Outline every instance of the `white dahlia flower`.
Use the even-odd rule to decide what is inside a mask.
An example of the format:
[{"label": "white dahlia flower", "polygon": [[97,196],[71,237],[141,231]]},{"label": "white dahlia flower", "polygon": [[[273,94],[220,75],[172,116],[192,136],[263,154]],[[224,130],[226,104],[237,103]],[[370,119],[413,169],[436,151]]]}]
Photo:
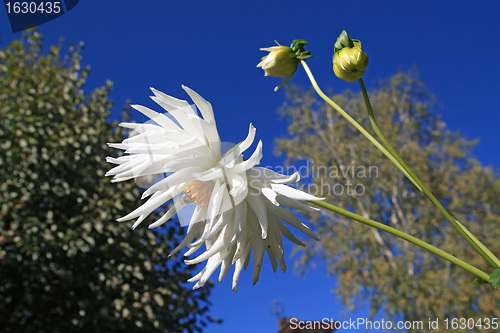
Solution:
[{"label": "white dahlia flower", "polygon": [[186,236],[170,255],[185,247],[190,248],[184,255],[189,256],[196,252],[204,245],[204,251],[193,259],[184,261],[188,264],[195,264],[207,260],[206,266],[188,282],[198,281],[193,288],[198,288],[204,285],[215,270],[220,266],[219,282],[224,278],[231,265],[235,265],[232,288],[236,292],[240,271],[248,266],[253,251],[253,284],[258,281],[264,255],[267,250],[274,272],[279,265],[284,272],[286,268],[282,240],[282,235],[298,245],[304,245],[292,233],[283,222],[296,228],[311,238],[318,240],[317,236],[293,214],[282,206],[304,210],[317,210],[300,201],[321,199],[286,185],[299,180],[298,173],[286,176],[265,168],[256,167],[262,157],[262,145],[260,141],[251,156],[245,160],[241,154],[250,147],[254,139],[256,130],[251,124],[247,137],[221,157],[221,145],[211,104],[192,90],[183,86],[203,116],[198,116],[196,108],[185,101],[174,98],[154,89],[152,99],[169,113],[159,113],[140,105],[131,106],[151,119],[147,124],[123,123],[119,125],[133,130],[132,135],[121,143],[110,143],[111,147],[125,150],[125,155],[117,158],[108,157],[107,161],[116,165],[105,176],[114,176],[111,182],[161,178],[143,193],[143,198],[150,197],[145,203],[117,221],[137,219],[131,228],[136,228],[148,215],[173,198],[174,205],[159,219],[151,224],[150,228],[158,227],[170,219],[187,204],[195,205],[187,230]]}]

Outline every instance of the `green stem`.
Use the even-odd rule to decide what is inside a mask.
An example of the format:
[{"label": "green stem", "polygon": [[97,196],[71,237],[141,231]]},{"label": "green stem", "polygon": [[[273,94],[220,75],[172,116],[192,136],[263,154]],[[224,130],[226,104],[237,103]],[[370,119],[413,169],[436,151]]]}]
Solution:
[{"label": "green stem", "polygon": [[317,93],[322,98],[331,106],[336,110],[345,118],[355,127],[370,141],[388,158],[408,177],[419,190],[421,190],[420,186],[415,182],[413,180],[411,176],[407,172],[399,163],[391,153],[383,146],[370,134],[357,122],[339,106],[326,95],[322,91],[319,87],[313,75],[305,61],[301,59],[301,64],[302,64],[310,80],[312,85]]},{"label": "green stem", "polygon": [[[397,167],[398,167],[417,188],[420,191],[426,195],[431,201],[443,214],[458,231],[489,264],[493,267],[500,267],[500,260],[487,248],[469,231],[445,209],[432,193],[420,180],[402,160],[390,145],[380,131],[377,125],[374,117],[370,116],[373,125],[375,122],[376,133],[388,148],[383,146],[346,112],[326,95],[322,91],[319,87],[312,73],[304,60],[300,60],[310,80],[313,87],[320,97],[324,99],[327,103],[335,109],[355,127],[371,142]],[[368,101],[369,109],[371,111],[371,106]],[[386,149],[391,149],[393,153],[390,152]],[[367,95],[364,100],[366,101]],[[370,112],[373,115],[373,111]]]},{"label": "green stem", "polygon": [[490,278],[489,274],[444,251],[417,238],[381,223],[372,220],[361,216],[343,209],[322,201],[309,201],[312,203],[348,218],[359,222],[386,232],[412,243],[458,266],[475,275],[484,281],[489,282]]},{"label": "green stem", "polygon": [[491,266],[495,268],[500,267],[500,260],[485,246],[447,210],[420,179],[403,160],[387,140],[381,131],[375,118],[374,114],[363,80],[359,78],[359,82],[364,99],[367,108],[370,121],[376,134],[400,166],[405,170],[408,177],[414,184],[418,184],[417,188],[437,207],[456,229],[473,247]]}]

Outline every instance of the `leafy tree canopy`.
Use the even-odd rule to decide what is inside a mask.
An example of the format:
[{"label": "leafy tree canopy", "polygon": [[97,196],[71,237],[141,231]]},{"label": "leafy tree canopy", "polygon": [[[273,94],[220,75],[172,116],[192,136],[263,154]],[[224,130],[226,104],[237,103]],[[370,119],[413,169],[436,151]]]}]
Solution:
[{"label": "leafy tree canopy", "polygon": [[205,324],[210,286],[194,291],[182,283],[198,268],[184,265],[181,256],[166,258],[184,232],[174,221],[159,234],[142,227],[132,232],[129,224],[119,224],[115,220],[139,205],[141,201],[134,182],[113,184],[103,175],[110,167],[104,158],[115,153],[105,143],[121,141],[125,134],[106,121],[112,105],[108,97],[111,86],[110,82],[88,94],[83,89],[90,70],[81,66],[81,45],[63,50],[62,44],[52,47],[46,53],[42,48],[42,36],[35,32],[14,41],[0,52],[0,325],[4,332],[115,332],[152,331],[185,332],[200,331]]},{"label": "leafy tree canopy", "polygon": [[[472,248],[449,224],[436,208],[375,148],[332,108],[317,98],[313,92],[291,87],[288,91],[288,100],[280,109],[290,122],[288,129],[289,136],[278,139],[278,152],[284,152],[289,163],[302,166],[302,175],[308,176],[302,186],[314,194],[325,196],[328,202],[399,229],[441,248],[486,271],[491,272],[482,259]],[[326,262],[329,273],[338,276],[338,282],[333,288],[348,306],[354,306],[369,300],[373,314],[380,310],[386,319],[425,320],[429,318],[461,317],[478,319],[500,317],[500,292],[492,290],[491,286],[478,287],[472,284],[475,277],[411,244],[364,225],[329,212],[309,216],[317,228],[322,241],[300,250],[298,266],[305,272],[318,256]],[[458,219],[495,253],[500,252],[500,179],[493,169],[481,165],[470,152],[475,143],[466,139],[458,133],[447,130],[445,122],[433,112],[434,99],[414,72],[396,74],[369,94],[379,124],[383,132],[403,158]],[[361,94],[350,90],[330,96],[370,131],[371,127]]]}]

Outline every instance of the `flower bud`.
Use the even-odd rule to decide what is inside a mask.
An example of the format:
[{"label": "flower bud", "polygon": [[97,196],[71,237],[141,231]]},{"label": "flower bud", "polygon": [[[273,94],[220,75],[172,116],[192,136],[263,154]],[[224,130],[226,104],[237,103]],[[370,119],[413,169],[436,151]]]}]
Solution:
[{"label": "flower bud", "polygon": [[279,45],[267,48],[261,48],[261,50],[270,52],[267,56],[263,57],[261,62],[256,66],[262,68],[265,72],[265,76],[284,77],[294,74],[298,67],[299,60],[297,58],[291,47],[284,46],[277,44]]},{"label": "flower bud", "polygon": [[369,60],[367,55],[361,48],[361,42],[358,40],[354,40],[349,38],[344,30],[335,43],[335,52],[333,58],[333,69],[336,76],[343,80],[350,82],[354,82],[362,78],[367,68]]},{"label": "flower bud", "polygon": [[265,76],[281,77],[286,78],[274,90],[276,91],[292,78],[296,71],[301,60],[311,57],[310,52],[304,50],[304,45],[309,44],[304,40],[294,40],[291,47],[283,46],[276,42],[279,45],[267,48],[261,48],[261,50],[270,52],[267,56],[263,57],[261,61],[257,66],[262,68],[265,72]]}]

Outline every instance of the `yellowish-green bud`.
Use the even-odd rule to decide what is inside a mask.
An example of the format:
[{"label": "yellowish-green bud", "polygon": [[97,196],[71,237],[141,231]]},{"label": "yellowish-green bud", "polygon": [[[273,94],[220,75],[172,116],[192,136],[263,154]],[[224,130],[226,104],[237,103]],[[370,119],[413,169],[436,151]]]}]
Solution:
[{"label": "yellowish-green bud", "polygon": [[299,62],[307,58],[312,57],[309,52],[304,50],[304,45],[309,44],[303,40],[294,40],[291,47],[283,46],[276,42],[279,45],[267,48],[261,48],[260,50],[269,52],[269,54],[262,58],[261,62],[256,66],[262,68],[265,72],[265,76],[269,76],[285,78],[274,90],[276,91],[292,78],[297,70]]},{"label": "yellowish-green bud", "polygon": [[267,51],[270,53],[267,56],[263,57],[261,62],[256,66],[262,68],[265,72],[265,76],[284,77],[294,74],[298,67],[299,60],[296,57],[295,52],[293,52],[292,48],[285,46],[280,45],[267,48],[262,48],[259,50]]},{"label": "yellowish-green bud", "polygon": [[360,79],[366,71],[369,62],[368,57],[365,52],[361,48],[361,42],[358,40],[349,39],[345,31],[343,31],[335,44],[335,52],[333,58],[333,69],[336,76],[343,80],[350,82],[354,82]]}]

